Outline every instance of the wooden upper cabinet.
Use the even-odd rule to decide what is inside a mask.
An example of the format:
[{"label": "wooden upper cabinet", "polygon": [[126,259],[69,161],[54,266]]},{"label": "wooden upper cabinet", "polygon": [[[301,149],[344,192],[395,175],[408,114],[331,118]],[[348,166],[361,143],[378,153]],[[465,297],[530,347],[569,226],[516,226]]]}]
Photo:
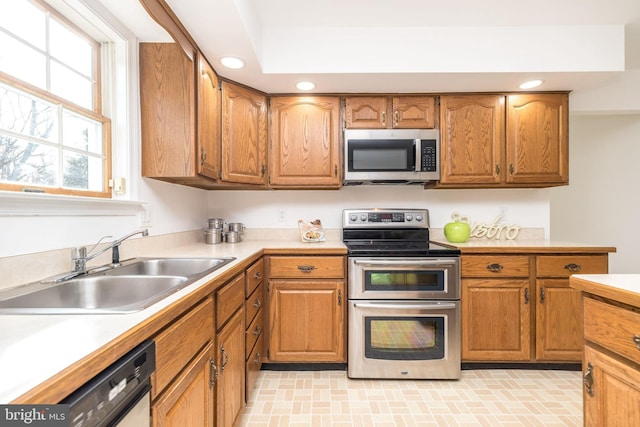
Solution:
[{"label": "wooden upper cabinet", "polygon": [[222,82],[222,140],[221,144],[222,158],[222,168],[221,175],[222,181],[237,183],[266,185],[267,176],[266,171],[267,127],[267,103],[266,96],[256,91],[227,82]]},{"label": "wooden upper cabinet", "polygon": [[506,156],[508,166],[507,183],[534,184],[545,183],[557,185],[568,184],[568,94],[524,94],[507,96],[507,118],[506,133],[507,137]]},{"label": "wooden upper cabinet", "polygon": [[441,184],[486,184],[491,185],[501,183],[504,172],[505,131],[504,122],[505,113],[504,106],[504,96],[497,95],[455,96],[440,97],[441,131]]},{"label": "wooden upper cabinet", "polygon": [[494,187],[544,187],[568,184],[568,95],[563,93],[553,94],[541,94],[442,96],[440,100],[441,124],[441,179],[437,187],[487,188]]},{"label": "wooden upper cabinet", "polygon": [[270,140],[269,163],[270,186],[292,188],[339,188],[341,184],[340,139],[340,103],[338,97],[272,96],[270,102],[270,123],[269,130]]},{"label": "wooden upper cabinet", "polygon": [[346,128],[376,129],[395,128],[435,128],[435,96],[357,96],[355,97],[346,97],[345,102]]},{"label": "wooden upper cabinet", "polygon": [[217,77],[213,70],[194,47],[191,57],[185,53],[183,47],[175,43],[140,43],[140,86],[141,108],[142,164],[142,176],[149,177],[208,189],[215,182],[219,169],[219,155],[220,97],[218,93]]},{"label": "wooden upper cabinet", "polygon": [[207,177],[218,180],[220,173],[220,92],[219,81],[217,76],[213,69],[202,54],[198,53],[197,100],[197,115],[196,119],[197,127],[197,139],[198,173]]}]

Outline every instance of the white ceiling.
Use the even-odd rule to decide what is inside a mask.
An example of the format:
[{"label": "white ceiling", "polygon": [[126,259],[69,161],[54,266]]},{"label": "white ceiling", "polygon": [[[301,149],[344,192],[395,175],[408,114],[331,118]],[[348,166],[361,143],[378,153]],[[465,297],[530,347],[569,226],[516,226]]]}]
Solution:
[{"label": "white ceiling", "polygon": [[[295,83],[301,79],[317,83],[316,93],[351,92],[406,92],[505,91],[515,90],[522,81],[539,77],[546,82],[538,90],[587,90],[610,83],[627,72],[640,70],[640,0],[539,0],[535,2],[515,0],[176,0],[166,0],[220,75],[269,93],[296,93]],[[144,14],[136,0],[99,0],[108,8],[143,41],[164,41],[167,37]],[[224,55],[238,56],[248,64],[241,70],[227,70],[217,62]]]}]

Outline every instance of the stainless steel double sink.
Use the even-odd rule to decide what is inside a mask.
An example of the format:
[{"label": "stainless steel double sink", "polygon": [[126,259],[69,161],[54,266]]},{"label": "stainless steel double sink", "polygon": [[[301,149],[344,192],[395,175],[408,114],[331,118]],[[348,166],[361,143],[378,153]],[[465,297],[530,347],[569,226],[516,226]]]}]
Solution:
[{"label": "stainless steel double sink", "polygon": [[44,281],[32,283],[0,292],[0,314],[92,314],[127,313],[139,311],[163,299],[234,260],[234,256],[225,258],[137,258],[126,261],[115,267],[61,281]]}]

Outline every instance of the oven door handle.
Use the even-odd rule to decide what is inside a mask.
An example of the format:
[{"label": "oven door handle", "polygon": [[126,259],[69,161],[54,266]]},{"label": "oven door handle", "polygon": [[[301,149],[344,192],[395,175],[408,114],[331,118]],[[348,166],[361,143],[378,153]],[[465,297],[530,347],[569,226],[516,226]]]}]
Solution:
[{"label": "oven door handle", "polygon": [[420,303],[414,304],[403,302],[405,303],[362,303],[358,302],[354,303],[354,307],[359,308],[395,309],[393,310],[402,309],[409,309],[432,310],[453,309],[457,308],[455,303]]},{"label": "oven door handle", "polygon": [[415,267],[423,266],[428,267],[447,267],[456,265],[456,260],[444,259],[439,259],[407,260],[395,260],[386,258],[383,260],[364,260],[354,259],[353,262],[355,265],[370,266],[391,266],[398,267],[402,266]]}]

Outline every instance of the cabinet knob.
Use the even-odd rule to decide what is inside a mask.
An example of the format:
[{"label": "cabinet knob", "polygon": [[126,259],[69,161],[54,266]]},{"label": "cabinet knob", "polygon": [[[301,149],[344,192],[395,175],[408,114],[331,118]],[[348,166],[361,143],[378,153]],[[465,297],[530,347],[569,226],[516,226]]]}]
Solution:
[{"label": "cabinet knob", "polygon": [[640,350],[640,335],[636,334],[637,335],[634,335],[633,339],[634,345],[635,343],[637,349]]},{"label": "cabinet knob", "polygon": [[259,280],[261,278],[261,274],[260,271],[256,271],[253,277],[254,279]]},{"label": "cabinet knob", "polygon": [[259,308],[261,307],[261,303],[260,298],[256,298],[256,299],[253,304],[254,307]]},{"label": "cabinet knob", "polygon": [[254,336],[259,336],[261,333],[261,329],[259,325],[256,325],[256,326],[253,332],[252,332]]}]

